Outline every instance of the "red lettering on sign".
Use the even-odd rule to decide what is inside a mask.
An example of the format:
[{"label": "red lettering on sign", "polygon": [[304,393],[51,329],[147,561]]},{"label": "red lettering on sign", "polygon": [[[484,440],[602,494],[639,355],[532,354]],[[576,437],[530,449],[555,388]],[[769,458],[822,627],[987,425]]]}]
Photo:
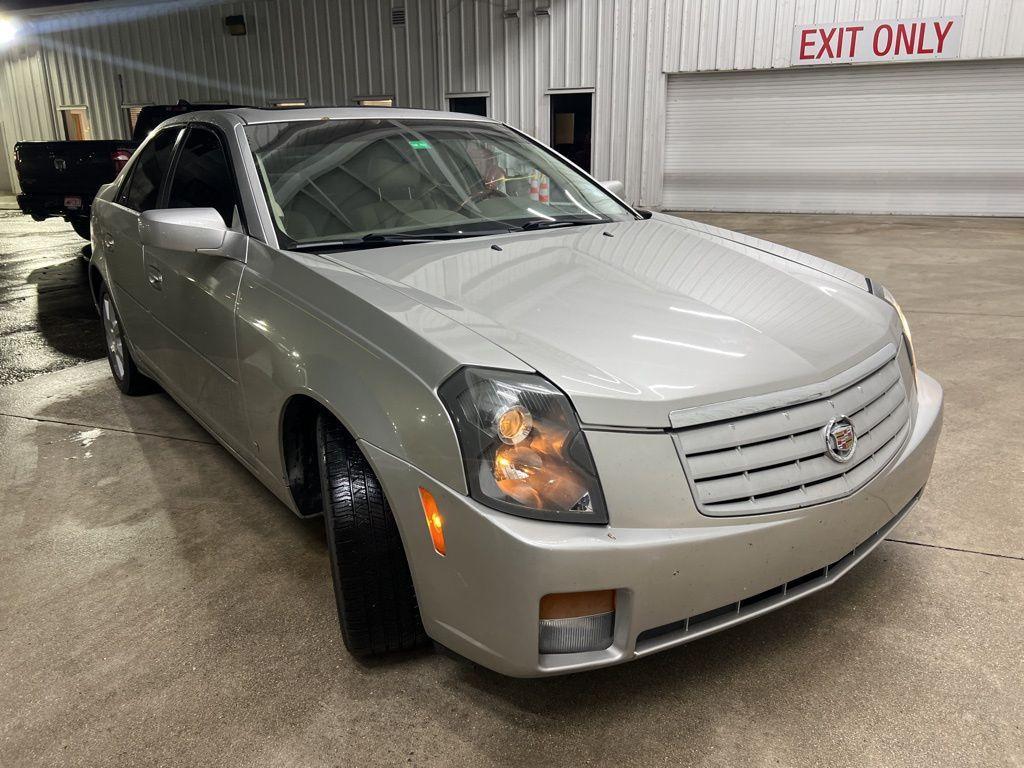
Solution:
[{"label": "red lettering on sign", "polygon": [[914,52],[917,34],[917,24],[912,24],[908,25],[902,24],[897,25],[895,52],[898,56],[901,52],[911,54]]},{"label": "red lettering on sign", "polygon": [[849,56],[853,58],[856,54],[856,44],[858,33],[865,28],[862,26],[854,26],[846,28],[850,34]]},{"label": "red lettering on sign", "polygon": [[[873,51],[876,56],[883,56],[888,54],[892,46],[893,40],[893,30],[891,26],[887,24],[883,24],[878,27],[875,32],[873,42]],[[886,34],[885,48],[881,48],[879,43],[883,30]]]},{"label": "red lettering on sign", "polygon": [[940,29],[940,22],[933,22],[933,23],[937,37],[937,50],[936,52],[941,54],[943,50],[944,41],[953,26],[953,20],[947,22],[944,30]]},{"label": "red lettering on sign", "polygon": [[945,58],[955,54],[960,42],[961,30],[957,25],[961,23],[961,17],[944,17],[939,19],[915,20],[866,21],[822,26],[796,27],[791,42],[792,64],[828,64],[842,62],[858,63],[887,60],[905,60],[915,58]]},{"label": "red lettering on sign", "polygon": [[835,55],[831,46],[831,42],[837,30],[833,27],[831,30],[821,29],[819,30],[822,40],[821,47],[816,57],[818,60],[827,52],[829,58],[834,58]]},{"label": "red lettering on sign", "polygon": [[921,54],[931,54],[936,51],[932,48],[925,48],[926,29],[926,25],[922,24],[918,41],[918,45],[916,53]]},{"label": "red lettering on sign", "polygon": [[801,34],[800,52],[799,57],[802,60],[809,60],[814,58],[813,55],[808,55],[807,50],[813,43],[809,37],[817,31],[813,29],[804,29]]}]

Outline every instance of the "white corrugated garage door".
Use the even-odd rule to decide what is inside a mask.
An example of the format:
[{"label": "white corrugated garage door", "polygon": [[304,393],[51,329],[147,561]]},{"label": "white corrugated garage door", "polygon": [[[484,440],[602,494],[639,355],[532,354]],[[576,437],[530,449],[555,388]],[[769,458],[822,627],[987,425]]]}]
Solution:
[{"label": "white corrugated garage door", "polygon": [[1006,60],[997,62],[955,62],[676,75],[668,77],[664,202],[665,209],[757,211],[1024,215],[1024,60]]}]

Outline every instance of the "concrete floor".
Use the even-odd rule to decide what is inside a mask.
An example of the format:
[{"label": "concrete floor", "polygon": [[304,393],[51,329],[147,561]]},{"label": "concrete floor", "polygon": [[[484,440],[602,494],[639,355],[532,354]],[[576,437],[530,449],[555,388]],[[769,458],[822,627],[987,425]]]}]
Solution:
[{"label": "concrete floor", "polygon": [[362,665],[345,654],[338,634],[320,526],[291,516],[166,397],[123,398],[110,382],[104,362],[87,363],[0,389],[0,765],[230,764],[305,765],[583,765],[834,766],[1024,765],[1024,527],[1019,503],[1024,488],[1024,220],[736,215],[702,215],[702,219],[774,239],[866,271],[889,285],[908,307],[920,363],[947,387],[946,423],[932,480],[919,507],[873,555],[831,589],[737,628],[630,665],[566,678],[527,682],[503,678],[461,660],[427,651]]},{"label": "concrete floor", "polygon": [[87,287],[87,275],[83,255],[87,255],[88,244],[76,235],[68,224],[59,219],[36,222],[19,212],[0,208],[0,385],[12,383],[29,377],[102,357],[105,353],[102,335]]}]

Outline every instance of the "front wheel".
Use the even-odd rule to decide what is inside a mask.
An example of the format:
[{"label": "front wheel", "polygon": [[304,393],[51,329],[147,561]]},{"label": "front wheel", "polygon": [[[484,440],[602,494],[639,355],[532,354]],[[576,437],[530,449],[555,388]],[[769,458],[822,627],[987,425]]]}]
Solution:
[{"label": "front wheel", "polygon": [[91,230],[90,219],[86,217],[78,217],[70,219],[70,223],[73,229],[78,236],[88,241],[91,240]]},{"label": "front wheel", "polygon": [[120,390],[126,395],[138,395],[150,393],[153,388],[152,382],[139,371],[132,357],[124,335],[124,330],[108,289],[104,286],[101,290],[100,307],[104,331],[108,362],[115,382]]},{"label": "front wheel", "polygon": [[421,622],[415,592],[400,535],[389,505],[377,478],[362,453],[335,419],[325,414],[318,419],[317,434],[325,526],[338,613],[345,646],[355,656],[368,656],[417,647],[428,641]]}]

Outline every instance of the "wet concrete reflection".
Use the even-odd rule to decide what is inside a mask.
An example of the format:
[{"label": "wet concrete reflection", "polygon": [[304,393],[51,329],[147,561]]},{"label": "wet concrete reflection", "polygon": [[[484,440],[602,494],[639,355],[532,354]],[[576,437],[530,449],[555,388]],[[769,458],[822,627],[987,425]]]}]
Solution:
[{"label": "wet concrete reflection", "polygon": [[0,210],[0,385],[11,383],[42,373],[54,371],[86,361],[101,358],[105,354],[101,327],[94,310],[88,288],[86,261],[89,245],[71,231],[70,225],[58,219],[36,222],[17,211]]}]

